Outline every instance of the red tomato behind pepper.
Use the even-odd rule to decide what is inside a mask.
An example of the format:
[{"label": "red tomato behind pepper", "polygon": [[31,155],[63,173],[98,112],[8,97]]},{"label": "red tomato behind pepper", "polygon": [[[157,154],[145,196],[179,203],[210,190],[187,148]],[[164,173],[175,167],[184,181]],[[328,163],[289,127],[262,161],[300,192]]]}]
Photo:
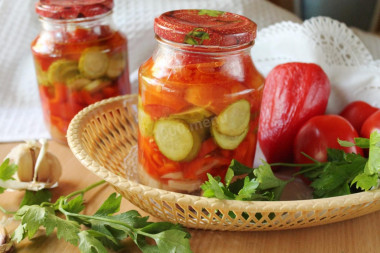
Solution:
[{"label": "red tomato behind pepper", "polygon": [[365,120],[372,114],[378,110],[378,108],[373,107],[367,103],[363,101],[354,101],[346,106],[342,111],[340,115],[348,120],[356,130],[358,132],[360,132],[362,126]]},{"label": "red tomato behind pepper", "polygon": [[347,153],[355,153],[363,155],[363,153],[361,149],[357,147],[343,147],[338,144],[338,139],[351,142],[354,142],[354,138],[358,138],[358,134],[351,124],[344,118],[338,115],[319,115],[321,116],[316,116],[307,121],[299,130],[294,141],[294,149],[295,163],[311,163],[312,161],[300,153],[302,152],[321,162],[327,161],[327,148],[340,149]]},{"label": "red tomato behind pepper", "polygon": [[362,137],[369,138],[371,133],[376,130],[380,133],[380,110],[377,110],[377,111],[367,118],[363,124],[361,129],[360,133]]},{"label": "red tomato behind pepper", "polygon": [[296,135],[303,123],[314,116],[324,114],[327,104],[330,92],[330,83],[328,78],[322,68],[315,64],[297,63],[292,63],[280,64],[272,70],[268,75],[266,79],[261,106],[258,137],[259,143],[264,155],[269,163],[282,162],[291,162],[293,159],[293,143]]}]

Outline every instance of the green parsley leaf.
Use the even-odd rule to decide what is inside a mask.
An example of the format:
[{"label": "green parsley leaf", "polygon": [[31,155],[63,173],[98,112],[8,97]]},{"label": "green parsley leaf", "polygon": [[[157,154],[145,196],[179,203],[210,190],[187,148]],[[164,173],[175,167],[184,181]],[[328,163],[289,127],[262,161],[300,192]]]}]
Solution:
[{"label": "green parsley leaf", "polygon": [[360,173],[362,174],[358,174],[353,180],[351,184],[355,184],[356,182],[356,187],[364,190],[367,191],[371,189],[375,186],[377,185],[378,176],[376,174],[370,175],[369,175],[365,173]]},{"label": "green parsley leaf", "polygon": [[311,186],[314,190],[313,194],[315,198],[320,198],[336,196],[345,195],[350,193],[349,187],[352,181],[359,173],[363,172],[367,159],[359,155],[355,154],[345,154],[343,151],[343,154],[340,158],[337,154],[342,154],[341,152],[332,152],[335,156],[334,161],[328,163],[323,167],[320,176],[312,182]]},{"label": "green parsley leaf", "polygon": [[245,177],[244,180],[243,188],[238,192],[238,197],[237,195],[236,200],[252,200],[252,196],[255,196],[256,190],[257,190],[259,186],[259,182],[254,178],[251,180],[250,181],[249,177]]},{"label": "green parsley leaf", "polygon": [[0,166],[0,179],[4,181],[11,180],[13,179],[13,175],[16,173],[17,169],[17,165],[15,164],[10,164],[10,160],[9,159],[5,159]]},{"label": "green parsley leaf", "polygon": [[41,225],[42,226],[44,223],[47,212],[46,209],[37,205],[33,205],[31,206],[24,206],[16,212],[15,217],[16,220],[21,220],[21,224],[25,225],[24,229],[27,234],[28,238],[31,239],[35,234]]},{"label": "green parsley leaf", "polygon": [[98,215],[105,216],[113,214],[119,211],[120,209],[121,200],[122,196],[121,195],[117,196],[116,193],[112,193],[107,199],[101,206],[94,215]]},{"label": "green parsley leaf", "polygon": [[229,191],[220,180],[220,177],[212,177],[212,175],[208,174],[207,175],[209,180],[205,182],[205,183],[201,185],[202,190],[204,191],[203,196],[208,197],[215,197],[219,199],[233,199],[235,198],[234,194]]},{"label": "green parsley leaf", "polygon": [[[225,177],[226,186],[222,183],[219,177],[213,177],[208,174],[208,180],[200,187],[203,191],[203,196],[208,197],[214,197],[219,199],[242,200],[277,200],[279,199],[284,188],[289,181],[284,181],[276,177],[273,173],[269,164],[265,163],[257,168],[255,169],[250,168],[242,164],[235,160],[232,160]],[[238,179],[232,182],[234,176],[246,174],[248,175],[242,179]]]},{"label": "green parsley leaf", "polygon": [[83,195],[78,195],[78,196],[72,199],[66,203],[63,204],[63,208],[67,211],[73,213],[80,213],[85,208],[84,204]]},{"label": "green parsley leaf", "polygon": [[200,11],[199,9],[198,15],[207,15],[213,17],[218,17],[224,14],[225,13],[224,11],[210,10],[205,9],[201,9]]},{"label": "green parsley leaf", "polygon": [[[14,180],[13,175],[16,173],[17,169],[17,165],[13,164],[10,164],[10,160],[9,159],[5,159],[0,166],[0,180],[5,181],[10,180]],[[1,187],[0,188],[0,194],[4,192],[5,190],[5,188]]]},{"label": "green parsley leaf", "polygon": [[188,253],[192,252],[190,248],[190,244],[189,242],[187,233],[185,232],[172,229],[173,230],[167,230],[157,234],[150,236],[153,240],[154,239],[157,244],[157,245],[159,252],[175,252]]},{"label": "green parsley leaf", "polygon": [[108,253],[107,249],[104,247],[102,243],[89,233],[86,231],[82,231],[78,234],[79,238],[79,246],[78,246],[82,253],[96,253],[94,252],[101,253]]},{"label": "green parsley leaf", "polygon": [[234,174],[237,175],[241,175],[253,173],[253,171],[254,169],[247,166],[241,163],[234,159],[233,159],[230,164],[229,169],[233,170]]},{"label": "green parsley leaf", "polygon": [[44,202],[50,202],[52,197],[52,196],[51,192],[47,189],[42,189],[44,190],[37,191],[37,192],[26,190],[23,198],[20,205],[20,208],[26,205],[39,205]]},{"label": "green parsley leaf", "polygon": [[135,210],[131,210],[127,212],[126,212],[116,215],[110,217],[110,219],[118,221],[120,221],[129,225],[130,226],[137,228],[141,228],[146,226],[150,224],[151,223],[147,221],[149,217],[143,217]]},{"label": "green parsley leaf", "polygon": [[377,131],[375,131],[371,133],[369,141],[370,142],[370,146],[368,160],[368,164],[366,167],[366,173],[370,175],[374,174],[378,174],[380,171],[380,133]]},{"label": "green parsley leaf", "polygon": [[269,164],[265,162],[261,165],[253,171],[253,172],[256,177],[260,185],[258,189],[265,190],[278,187],[285,185],[286,185],[286,182],[278,178],[274,175],[272,170]]},{"label": "green parsley leaf", "polygon": [[369,148],[369,139],[365,138],[357,137],[358,138],[354,138],[354,143],[347,141],[345,141],[338,139],[338,143],[343,147],[351,147],[356,146],[362,148]]},{"label": "green parsley leaf", "polygon": [[78,243],[79,237],[78,239],[78,234],[80,231],[80,227],[77,222],[60,218],[60,217],[55,216],[54,212],[50,212],[47,216],[47,218],[44,224],[46,228],[47,234],[49,234],[49,232],[53,231],[54,227],[58,228],[57,229],[57,238],[59,239],[63,238],[66,241],[76,246]]},{"label": "green parsley leaf", "polygon": [[12,240],[18,243],[22,241],[26,236],[27,235],[25,229],[25,224],[20,224],[15,230],[12,236]]}]

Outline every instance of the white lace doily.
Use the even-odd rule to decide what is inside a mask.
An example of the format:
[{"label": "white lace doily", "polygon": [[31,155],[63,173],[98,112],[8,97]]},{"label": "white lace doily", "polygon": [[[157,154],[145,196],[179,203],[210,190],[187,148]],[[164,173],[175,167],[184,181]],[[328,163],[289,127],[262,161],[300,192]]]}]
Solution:
[{"label": "white lace doily", "polygon": [[374,106],[380,107],[380,61],[374,61],[371,54],[360,39],[355,34],[355,33],[344,24],[330,18],[324,17],[317,17],[306,21],[302,24],[290,22],[283,22],[270,26],[259,31],[256,43],[252,50],[252,56],[258,69],[266,76],[276,65],[287,62],[312,62],[321,66],[329,77],[332,87],[327,112],[330,113],[339,113],[345,105],[354,100],[362,100],[366,101]]}]

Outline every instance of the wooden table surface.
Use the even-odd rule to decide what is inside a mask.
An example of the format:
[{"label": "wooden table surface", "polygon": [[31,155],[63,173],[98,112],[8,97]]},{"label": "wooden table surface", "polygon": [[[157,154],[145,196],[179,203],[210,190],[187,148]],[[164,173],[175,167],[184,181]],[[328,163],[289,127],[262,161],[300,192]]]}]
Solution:
[{"label": "wooden table surface", "polygon": [[[267,232],[226,232],[197,230],[191,229],[191,247],[193,251],[198,253],[216,252],[220,253],[227,252],[266,252],[279,252],[286,253],[305,252],[312,253],[316,252],[357,253],[362,253],[380,252],[380,211],[365,216],[343,222],[303,229]],[[63,174],[59,183],[59,187],[53,190],[54,196],[65,195],[75,190],[83,188],[100,179],[84,168],[74,156],[68,147],[54,142],[49,142],[49,151],[57,155],[63,167]],[[50,253],[64,253],[68,252],[72,253],[79,252],[77,248],[61,240],[56,239],[55,234],[47,237],[42,234],[30,241],[26,239],[17,246],[17,252],[23,253],[27,252]],[[102,186],[85,195],[87,206],[86,213],[92,214],[113,190],[111,186]],[[22,192],[7,192],[0,195],[0,205],[9,210],[16,210],[22,197]],[[0,159],[1,161],[16,143],[2,143],[0,147]],[[126,200],[122,201],[121,211],[136,209],[144,216],[149,215]],[[132,241],[128,241],[124,252],[140,252]],[[7,225],[7,229],[11,231],[18,225],[14,221]],[[152,221],[158,221],[154,217],[150,217]],[[0,213],[0,219],[4,215]]]}]

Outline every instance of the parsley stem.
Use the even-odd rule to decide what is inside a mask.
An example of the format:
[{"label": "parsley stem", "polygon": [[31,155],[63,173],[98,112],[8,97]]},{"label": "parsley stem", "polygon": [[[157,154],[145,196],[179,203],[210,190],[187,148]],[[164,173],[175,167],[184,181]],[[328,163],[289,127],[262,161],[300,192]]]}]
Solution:
[{"label": "parsley stem", "polygon": [[17,212],[8,211],[4,208],[1,206],[0,207],[0,211],[5,214],[11,214],[12,215],[16,213]]},{"label": "parsley stem", "polygon": [[320,166],[322,163],[320,164],[316,164],[313,166],[299,171],[293,174],[293,177],[299,175],[303,174],[307,172],[312,171]]},{"label": "parsley stem", "polygon": [[103,221],[120,225],[124,226],[130,230],[132,231],[136,231],[136,229],[129,225],[123,222],[117,220],[111,219],[106,218],[97,216],[88,216],[88,215],[72,213],[67,211],[63,208],[63,201],[62,199],[59,203],[59,207],[58,210],[66,216],[68,217],[69,216],[81,218],[83,219],[83,218],[87,220],[88,219]]},{"label": "parsley stem", "polygon": [[65,197],[65,199],[69,199],[77,195],[83,194],[100,185],[105,183],[106,181],[104,180],[100,180],[102,181],[99,181],[81,190],[80,190],[73,192]]}]

